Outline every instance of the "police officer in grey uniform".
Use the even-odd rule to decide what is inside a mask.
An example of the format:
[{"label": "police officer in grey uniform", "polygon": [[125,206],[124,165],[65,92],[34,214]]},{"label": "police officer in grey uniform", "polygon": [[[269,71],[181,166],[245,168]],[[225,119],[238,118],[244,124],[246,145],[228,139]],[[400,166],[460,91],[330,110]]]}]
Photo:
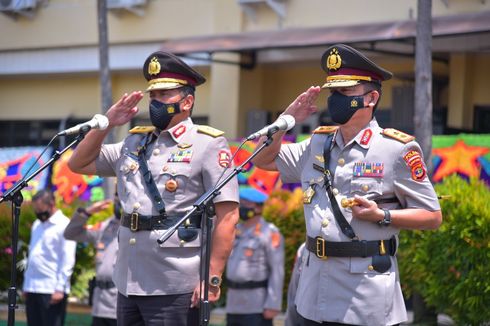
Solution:
[{"label": "police officer in grey uniform", "polygon": [[112,280],[112,276],[118,250],[117,233],[119,228],[121,215],[120,204],[116,193],[114,200],[114,216],[104,221],[93,226],[87,226],[86,224],[90,216],[107,208],[111,202],[110,200],[100,201],[93,204],[86,208],[78,208],[72,217],[64,232],[64,238],[80,242],[89,242],[95,245],[96,251],[96,277],[93,281],[92,308],[92,315],[93,317],[92,326],[113,326],[117,325],[116,314],[117,290]]},{"label": "police officer in grey uniform", "polygon": [[[443,222],[437,197],[428,176],[420,147],[413,137],[397,130],[381,128],[373,115],[381,94],[381,82],[392,77],[391,73],[378,66],[358,51],[346,45],[338,44],[328,48],[321,60],[322,68],[328,73],[324,88],[329,88],[328,109],[331,117],[339,127],[317,127],[311,138],[299,143],[281,145],[282,132],[275,134],[273,143],[254,160],[255,165],[268,170],[279,170],[283,182],[301,182],[304,193],[303,199],[307,237],[305,246],[309,252],[303,264],[295,302],[304,325],[331,324],[376,325],[393,325],[407,320],[400,284],[396,256],[399,229],[436,229]],[[299,95],[284,112],[301,122],[318,109],[314,103],[320,93],[321,87],[310,87],[307,91]]]},{"label": "police officer in grey uniform", "polygon": [[272,325],[272,319],[281,311],[283,280],[284,282],[284,240],[277,227],[271,223],[266,222],[262,216],[263,206],[267,198],[267,195],[251,187],[240,188],[240,218],[243,222],[237,225],[236,238],[232,252],[227,263],[226,273],[227,295],[226,309],[228,326]]},{"label": "police officer in grey uniform", "polygon": [[294,301],[295,299],[303,262],[306,256],[307,252],[305,248],[305,243],[302,243],[298,249],[295,258],[293,269],[288,286],[287,299],[287,307],[285,321],[285,326],[300,326],[302,321],[298,315]]},{"label": "police officer in grey uniform", "polygon": [[[228,144],[222,132],[211,127],[195,125],[191,120],[195,87],[205,82],[205,78],[171,53],[155,52],[148,57],[143,67],[151,101],[149,110],[152,127],[136,127],[131,130],[131,134],[120,143],[108,145],[101,145],[109,129],[128,123],[138,112],[136,105],[144,95],[138,91],[125,95],[108,110],[109,127],[105,130],[91,130],[77,147],[69,162],[70,169],[79,173],[118,177],[117,187],[123,210],[119,235],[119,251],[114,271],[113,280],[119,292],[117,316],[119,325],[196,325],[199,321],[198,306],[202,286],[199,281],[201,230],[201,215],[192,216],[161,246],[157,242],[164,232],[187,212],[201,195],[214,186],[225,169],[231,167],[231,157]],[[213,302],[219,298],[222,272],[232,247],[238,215],[238,182],[234,177],[213,200],[216,217],[212,237],[213,246],[211,250],[209,300]]]}]

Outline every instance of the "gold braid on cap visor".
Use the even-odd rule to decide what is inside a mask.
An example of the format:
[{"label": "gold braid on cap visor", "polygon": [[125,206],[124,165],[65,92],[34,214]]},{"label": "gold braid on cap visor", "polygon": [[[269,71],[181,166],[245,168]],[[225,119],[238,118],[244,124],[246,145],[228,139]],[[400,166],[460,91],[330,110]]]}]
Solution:
[{"label": "gold braid on cap visor", "polygon": [[188,83],[186,80],[170,78],[156,78],[158,79],[153,79],[148,82],[149,87],[150,86],[154,84],[161,83],[178,83],[183,85],[187,85]]},{"label": "gold braid on cap visor", "polygon": [[367,76],[348,75],[330,75],[332,76],[328,76],[326,79],[327,82],[338,80],[354,80],[359,81],[357,80],[371,81],[372,79],[371,77]]}]

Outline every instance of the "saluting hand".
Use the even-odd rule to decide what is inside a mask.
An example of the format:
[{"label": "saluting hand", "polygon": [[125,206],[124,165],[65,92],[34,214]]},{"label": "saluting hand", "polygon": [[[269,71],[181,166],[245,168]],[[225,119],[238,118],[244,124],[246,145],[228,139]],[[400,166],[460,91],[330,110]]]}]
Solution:
[{"label": "saluting hand", "polygon": [[361,196],[355,195],[354,197],[358,205],[353,206],[352,209],[353,217],[366,221],[377,222],[383,219],[384,215],[383,210],[379,209],[377,204],[375,201],[369,200]]},{"label": "saluting hand", "polygon": [[320,86],[312,86],[297,97],[288,107],[283,114],[291,115],[296,119],[296,123],[300,123],[307,119],[311,114],[315,113],[318,109],[315,102],[319,95],[321,90]]},{"label": "saluting hand", "polygon": [[138,112],[137,105],[144,96],[141,91],[134,91],[129,94],[125,93],[116,103],[111,106],[106,115],[109,121],[109,126],[113,127],[123,125],[130,121]]}]

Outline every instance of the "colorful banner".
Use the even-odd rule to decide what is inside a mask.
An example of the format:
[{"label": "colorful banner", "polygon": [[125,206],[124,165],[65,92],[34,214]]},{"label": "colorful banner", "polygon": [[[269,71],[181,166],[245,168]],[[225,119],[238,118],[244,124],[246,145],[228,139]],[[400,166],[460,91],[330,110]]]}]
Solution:
[{"label": "colorful banner", "polygon": [[105,197],[103,186],[103,178],[96,176],[89,176],[73,173],[69,168],[67,163],[74,150],[70,149],[65,152],[53,166],[52,180],[52,184],[55,189],[55,194],[66,203],[70,205],[74,200],[89,201],[93,202],[103,200]]},{"label": "colorful banner", "polygon": [[[50,159],[52,153],[52,149],[48,148],[39,159],[36,163],[36,160],[42,152],[45,147],[13,147],[11,148],[0,148],[0,194],[3,194],[24,177],[30,176],[40,167]],[[22,192],[24,199],[29,200],[35,192],[46,187],[49,175],[49,168],[46,168],[30,181],[29,182],[27,187],[22,190]]]},{"label": "colorful banner", "polygon": [[[446,177],[455,173],[464,178],[476,177],[482,179],[490,188],[490,135],[459,134],[458,135],[433,136],[433,182],[440,182]],[[86,176],[73,173],[68,167],[67,162],[72,153],[71,149],[63,154],[53,165],[50,177],[48,168],[35,177],[22,192],[25,199],[29,199],[34,193],[48,185],[52,185],[58,198],[69,204],[75,200],[88,201],[96,201],[104,199],[103,178],[96,176]],[[9,189],[24,176],[32,165],[29,173],[31,174],[50,159],[53,151],[49,148],[36,163],[36,160],[44,148],[39,147],[0,148],[0,194]],[[249,163],[244,168],[244,172],[238,174],[239,184],[251,186],[268,194],[277,189],[294,189],[300,184],[282,184],[278,173],[260,169]],[[253,152],[257,146],[256,142],[246,142],[234,158],[235,166],[241,165]],[[310,135],[286,136],[284,143],[299,142],[309,137]],[[242,140],[229,141],[232,154],[236,152]]]}]

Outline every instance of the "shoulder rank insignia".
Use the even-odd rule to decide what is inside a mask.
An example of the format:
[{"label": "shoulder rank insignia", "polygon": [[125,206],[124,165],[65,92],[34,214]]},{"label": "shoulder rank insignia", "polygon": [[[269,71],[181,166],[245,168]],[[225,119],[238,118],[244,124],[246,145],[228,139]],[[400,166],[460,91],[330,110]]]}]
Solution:
[{"label": "shoulder rank insignia", "polygon": [[384,130],[383,128],[382,134],[389,137],[404,143],[407,143],[415,139],[415,137],[411,135],[405,133],[401,131],[391,128],[385,128]]},{"label": "shoulder rank insignia", "polygon": [[338,126],[318,126],[313,132],[313,134],[329,134],[335,132],[338,128]]},{"label": "shoulder rank insignia", "polygon": [[206,125],[200,125],[199,124],[197,132],[202,133],[211,136],[215,138],[223,135],[225,132],[222,131]]},{"label": "shoulder rank insignia", "polygon": [[155,127],[153,126],[137,126],[128,131],[132,134],[137,134],[153,132],[155,129]]}]

